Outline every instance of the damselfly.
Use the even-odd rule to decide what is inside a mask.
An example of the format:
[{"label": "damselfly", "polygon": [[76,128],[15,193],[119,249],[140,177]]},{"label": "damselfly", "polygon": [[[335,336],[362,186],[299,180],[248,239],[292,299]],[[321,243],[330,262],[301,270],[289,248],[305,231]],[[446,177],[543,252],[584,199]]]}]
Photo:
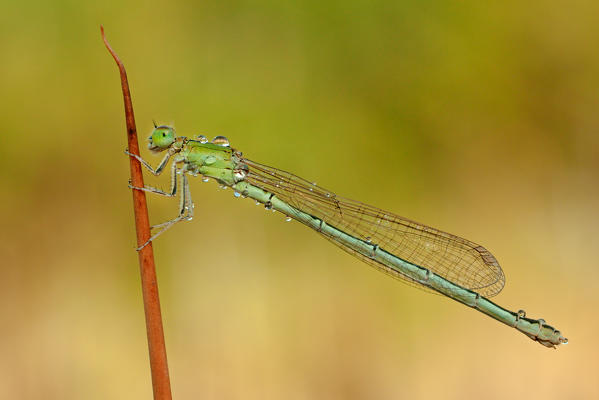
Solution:
[{"label": "damselfly", "polygon": [[466,239],[432,228],[360,202],[340,197],[330,191],[290,173],[249,160],[241,152],[231,148],[227,139],[220,135],[209,141],[203,134],[192,139],[176,136],[174,128],[162,125],[155,128],[149,139],[149,149],[154,152],[167,152],[156,169],[140,157],[126,152],[137,159],[155,175],[160,175],[171,160],[171,186],[168,192],[151,187],[132,188],[170,197],[180,195],[180,210],[176,218],[152,227],[156,232],[139,250],[177,222],[193,219],[193,207],[187,175],[202,176],[203,181],[216,180],[222,187],[230,187],[237,197],[249,198],[269,209],[284,214],[287,220],[293,219],[311,228],[344,250],[384,273],[415,286],[444,295],[481,312],[522,332],[532,339],[547,347],[568,343],[558,330],[546,324],[544,320],[527,318],[524,311],[512,312],[499,306],[488,299],[501,291],[505,282],[503,271],[494,256],[485,248]]}]

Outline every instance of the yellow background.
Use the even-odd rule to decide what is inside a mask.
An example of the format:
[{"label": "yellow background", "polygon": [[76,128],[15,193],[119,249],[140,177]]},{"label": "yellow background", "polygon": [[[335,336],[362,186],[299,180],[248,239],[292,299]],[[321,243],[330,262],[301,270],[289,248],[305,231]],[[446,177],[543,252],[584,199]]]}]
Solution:
[{"label": "yellow background", "polygon": [[[292,399],[503,398],[586,399],[599,397],[598,301],[599,133],[599,4],[593,1],[503,2],[498,6],[476,1],[215,2],[107,1],[100,6],[77,1],[27,2],[3,1],[0,17],[0,128],[0,257],[0,398],[18,399],[148,399],[151,389],[128,176],[123,108],[117,68],[100,40],[99,24],[104,24],[109,40],[127,66],[142,147],[154,120],[175,125],[180,135],[224,135],[251,159],[291,171],[347,197],[357,199],[486,245],[499,260],[508,279],[504,291],[492,300],[514,311],[521,308],[561,330],[571,343],[556,350],[544,348],[519,333],[456,302],[403,285],[366,267],[301,225],[274,214],[197,179],[191,184],[197,213],[193,222],[176,226],[154,243],[173,391],[176,399]],[[151,220],[160,222],[176,214],[177,200],[149,198]],[[168,177],[149,181],[166,188]],[[156,165],[159,158],[142,153]]]}]

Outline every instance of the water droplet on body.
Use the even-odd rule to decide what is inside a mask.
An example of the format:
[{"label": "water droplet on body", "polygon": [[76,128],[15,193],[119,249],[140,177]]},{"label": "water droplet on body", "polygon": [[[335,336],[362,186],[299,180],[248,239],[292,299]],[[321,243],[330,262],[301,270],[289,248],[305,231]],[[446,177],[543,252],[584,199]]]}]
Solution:
[{"label": "water droplet on body", "polygon": [[213,144],[225,147],[229,147],[230,145],[229,140],[224,136],[220,136],[221,135],[214,137],[214,139],[212,141]]},{"label": "water droplet on body", "polygon": [[234,169],[234,177],[239,181],[243,180],[244,179],[246,175],[246,171],[240,169],[236,169],[235,171]]},{"label": "water droplet on body", "polygon": [[286,223],[287,222],[289,222],[293,219],[292,218],[288,216],[288,217],[285,218]]},{"label": "water droplet on body", "polygon": [[241,194],[239,192],[235,191],[234,192],[234,196],[237,198],[241,197]]},{"label": "water droplet on body", "polygon": [[202,135],[197,135],[196,138],[196,140],[203,144],[208,142],[208,138],[206,136]]},{"label": "water droplet on body", "polygon": [[208,182],[209,180],[209,178],[207,177],[203,177],[202,180],[202,182]]}]

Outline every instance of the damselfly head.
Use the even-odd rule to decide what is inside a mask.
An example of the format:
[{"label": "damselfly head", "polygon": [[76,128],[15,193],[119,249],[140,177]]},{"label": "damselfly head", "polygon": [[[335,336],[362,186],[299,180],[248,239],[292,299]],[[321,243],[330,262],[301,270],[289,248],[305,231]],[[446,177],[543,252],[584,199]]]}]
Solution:
[{"label": "damselfly head", "polygon": [[149,138],[148,149],[154,152],[160,152],[168,149],[175,140],[176,136],[174,128],[166,125],[156,126]]}]

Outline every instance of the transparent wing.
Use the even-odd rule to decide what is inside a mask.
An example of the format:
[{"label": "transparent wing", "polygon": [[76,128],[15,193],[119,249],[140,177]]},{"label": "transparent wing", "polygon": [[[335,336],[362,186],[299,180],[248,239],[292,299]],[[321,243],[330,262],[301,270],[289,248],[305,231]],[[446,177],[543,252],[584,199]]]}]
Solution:
[{"label": "transparent wing", "polygon": [[[242,159],[249,167],[246,181],[275,195],[292,206],[360,239],[376,244],[382,249],[404,260],[428,269],[448,280],[463,287],[477,292],[486,297],[494,296],[502,290],[505,282],[503,271],[494,256],[483,247],[460,237],[432,228],[360,202],[339,197],[327,190],[290,173],[257,163],[247,159]],[[379,270],[420,288],[426,288],[408,277],[343,245],[333,238],[323,234],[327,238],[347,252],[354,255]]]}]

